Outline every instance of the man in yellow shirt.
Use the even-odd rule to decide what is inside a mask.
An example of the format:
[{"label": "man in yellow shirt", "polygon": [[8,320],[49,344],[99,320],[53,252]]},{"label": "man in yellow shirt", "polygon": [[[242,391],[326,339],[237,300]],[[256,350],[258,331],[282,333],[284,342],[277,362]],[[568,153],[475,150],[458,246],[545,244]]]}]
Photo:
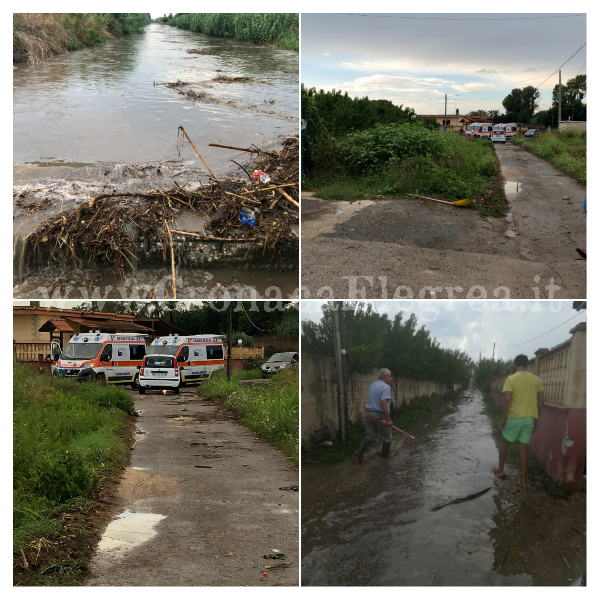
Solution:
[{"label": "man in yellow shirt", "polygon": [[537,422],[545,402],[541,379],[527,371],[528,360],[527,356],[521,354],[516,357],[514,361],[516,372],[507,378],[503,390],[505,397],[503,404],[503,413],[499,425],[503,435],[499,451],[499,467],[492,470],[501,479],[505,479],[504,466],[509,444],[518,440],[519,446],[521,473],[521,485],[526,486],[526,478],[528,454],[528,445],[537,426]]}]

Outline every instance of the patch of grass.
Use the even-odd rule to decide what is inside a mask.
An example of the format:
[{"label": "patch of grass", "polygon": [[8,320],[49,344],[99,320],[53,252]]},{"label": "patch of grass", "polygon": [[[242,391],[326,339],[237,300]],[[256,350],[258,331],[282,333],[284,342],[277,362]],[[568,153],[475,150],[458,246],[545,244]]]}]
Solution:
[{"label": "patch of grass", "polygon": [[297,464],[299,447],[299,379],[297,370],[285,370],[261,384],[250,386],[240,380],[250,378],[260,378],[256,371],[233,371],[231,381],[227,382],[226,371],[220,370],[198,388],[197,393],[202,396],[219,402],[226,408],[238,414],[243,424],[259,435],[279,448]]},{"label": "patch of grass", "polygon": [[416,125],[402,124],[398,125],[380,125],[368,130],[351,133],[330,145],[327,168],[306,176],[303,182],[304,187],[316,190],[315,194],[324,199],[348,201],[378,197],[401,197],[410,194],[448,200],[471,198],[477,202],[469,208],[478,210],[482,216],[503,216],[508,208],[501,180],[498,160],[490,140],[473,140],[448,132],[431,131]]},{"label": "patch of grass", "polygon": [[213,36],[232,38],[256,44],[265,44],[291,50],[299,51],[299,13],[189,13],[170,20],[168,24],[179,28],[207,34]]},{"label": "patch of grass", "polygon": [[[393,410],[392,419],[395,426],[409,433],[425,419],[448,407],[452,401],[458,397],[459,391],[442,395],[434,394],[430,396],[424,396],[413,398],[408,405],[403,405],[397,410]],[[363,421],[350,423],[347,433],[346,445],[334,439],[332,446],[316,446],[314,450],[305,454],[303,460],[306,464],[334,465],[350,458],[358,447],[365,435],[365,429]],[[399,432],[393,435],[403,436]]]},{"label": "patch of grass", "polygon": [[586,183],[586,131],[570,130],[544,132],[532,138],[526,138],[522,136],[514,136],[511,141],[530,151],[534,154],[546,160],[579,182]]},{"label": "patch of grass", "polygon": [[[539,462],[530,454],[528,464],[528,484],[546,493],[550,496],[557,499],[566,499],[571,495],[572,491],[561,489],[556,482],[549,477]],[[502,431],[499,427],[499,423],[502,416],[502,408],[490,395],[484,395],[484,402],[485,409],[492,422],[492,431],[494,439],[499,448],[502,438]],[[506,465],[513,468],[520,473],[520,458],[519,454],[518,443],[509,443]]]},{"label": "patch of grass", "polygon": [[37,63],[53,55],[69,51],[103,44],[110,39],[121,38],[125,35],[135,33],[143,33],[145,26],[150,23],[150,13],[120,13],[116,14],[100,13],[13,13],[13,62],[22,62]]},{"label": "patch of grass", "polygon": [[15,365],[13,374],[13,551],[18,554],[21,548],[35,539],[53,539],[61,530],[60,516],[74,500],[90,497],[97,491],[101,474],[124,465],[129,455],[129,450],[119,435],[122,431],[126,414],[133,414],[133,399],[126,391],[110,385],[104,387],[100,384],[79,384],[73,381],[53,378],[49,375],[36,373],[24,365]]}]

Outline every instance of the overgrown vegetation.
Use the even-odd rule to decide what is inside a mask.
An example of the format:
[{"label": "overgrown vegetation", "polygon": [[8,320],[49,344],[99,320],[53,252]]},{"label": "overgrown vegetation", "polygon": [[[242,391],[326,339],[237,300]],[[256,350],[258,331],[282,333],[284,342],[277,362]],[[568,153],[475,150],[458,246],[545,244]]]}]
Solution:
[{"label": "overgrown vegetation", "polygon": [[571,177],[582,183],[586,183],[586,130],[570,130],[566,130],[544,132],[531,138],[526,138],[522,136],[516,136],[512,138],[512,142],[518,144],[557,167]]},{"label": "overgrown vegetation", "polygon": [[[473,361],[465,352],[441,348],[437,340],[430,337],[430,332],[423,327],[417,329],[417,318],[413,313],[407,320],[402,313],[398,313],[392,321],[387,315],[376,312],[371,304],[359,303],[353,309],[344,311],[344,317],[348,370],[360,373],[368,373],[371,369],[388,368],[398,376],[449,383],[467,383],[471,375]],[[320,356],[334,356],[334,341],[333,308],[329,303],[322,306],[323,316],[318,324],[308,320],[302,321],[302,352]]]},{"label": "overgrown vegetation", "polygon": [[213,36],[232,38],[256,44],[263,44],[299,51],[299,13],[186,13],[168,20],[168,24],[182,29],[198,32]]},{"label": "overgrown vegetation", "polygon": [[488,393],[490,389],[491,379],[496,375],[510,368],[513,363],[513,360],[494,359],[482,358],[476,363],[474,363],[472,373],[476,383],[477,387],[485,393]]},{"label": "overgrown vegetation", "polygon": [[[450,392],[443,395],[434,394],[430,396],[414,397],[408,405],[402,405],[396,408],[392,401],[392,420],[395,426],[411,434],[416,426],[422,423],[427,418],[436,415],[443,410],[448,408],[458,396],[460,392]],[[303,463],[326,465],[336,464],[350,458],[359,445],[365,434],[365,429],[363,421],[350,423],[345,446],[339,440],[333,440],[333,446],[319,446],[313,451],[303,456]],[[395,437],[403,435],[394,433]]]},{"label": "overgrown vegetation", "polygon": [[353,200],[372,197],[401,196],[407,194],[431,196],[453,200],[468,198],[477,199],[476,209],[498,217],[505,212],[506,203],[501,186],[494,186],[494,180],[499,174],[499,165],[490,140],[475,140],[449,132],[438,132],[435,120],[418,117],[412,109],[394,106],[390,101],[362,98],[350,98],[347,93],[318,91],[302,86],[302,115],[308,122],[303,159],[304,185],[307,189],[317,189],[319,197],[340,200]]},{"label": "overgrown vegetation", "polygon": [[226,371],[220,370],[198,388],[198,395],[217,401],[227,409],[235,412],[240,418],[242,423],[267,441],[278,447],[297,464],[299,448],[299,370],[285,370],[259,385],[243,384],[242,379],[259,377],[259,371],[233,371],[231,381],[227,382]]},{"label": "overgrown vegetation", "polygon": [[[90,384],[79,384],[75,381],[53,378],[49,375],[36,373],[25,365],[16,365],[13,370],[13,553],[21,560],[40,545],[61,536],[64,514],[76,512],[79,506],[96,494],[101,476],[124,465],[129,455],[129,450],[119,434],[123,432],[125,415],[133,413],[133,399],[127,392],[112,385]],[[30,572],[34,567],[25,563]]]},{"label": "overgrown vegetation", "polygon": [[23,62],[36,63],[56,54],[102,44],[111,39],[121,38],[125,35],[143,33],[145,26],[150,23],[150,13],[13,13],[13,62]]},{"label": "overgrown vegetation", "polygon": [[[566,499],[570,496],[571,491],[561,489],[556,482],[551,479],[537,460],[530,453],[528,464],[528,484],[542,490],[554,498],[562,499]],[[487,393],[484,397],[484,403],[485,409],[491,420],[493,436],[498,448],[502,439],[502,431],[499,427],[499,422],[502,416],[502,409],[501,405],[495,402]],[[506,466],[518,473],[520,469],[519,447],[517,442],[509,445],[506,462]]]}]

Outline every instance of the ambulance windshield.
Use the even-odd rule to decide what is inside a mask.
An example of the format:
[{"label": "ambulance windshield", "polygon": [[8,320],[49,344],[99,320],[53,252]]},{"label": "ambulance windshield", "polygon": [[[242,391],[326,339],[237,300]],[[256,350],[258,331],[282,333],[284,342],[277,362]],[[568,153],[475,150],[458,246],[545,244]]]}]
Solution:
[{"label": "ambulance windshield", "polygon": [[60,359],[82,360],[95,358],[98,354],[101,348],[102,344],[98,343],[68,343],[63,350],[60,356]]},{"label": "ambulance windshield", "polygon": [[179,346],[177,345],[154,345],[149,347],[147,354],[156,354],[171,355],[175,355]]}]

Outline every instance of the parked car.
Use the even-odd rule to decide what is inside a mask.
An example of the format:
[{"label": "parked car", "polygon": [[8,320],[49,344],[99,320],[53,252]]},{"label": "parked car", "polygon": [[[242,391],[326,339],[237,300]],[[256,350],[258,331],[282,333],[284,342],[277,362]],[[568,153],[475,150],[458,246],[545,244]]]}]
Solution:
[{"label": "parked car", "polygon": [[145,394],[146,390],[153,389],[163,390],[166,389],[172,389],[175,394],[179,394],[181,382],[181,370],[175,357],[171,355],[150,354],[145,356],[142,365],[139,376],[139,394]]},{"label": "parked car", "polygon": [[525,137],[532,137],[539,134],[541,130],[537,129],[530,129],[525,133]]},{"label": "parked car", "polygon": [[491,137],[491,141],[495,143],[501,143],[505,144],[506,142],[506,135],[504,131],[502,130],[497,130],[495,131],[494,131]]},{"label": "parked car", "polygon": [[298,353],[290,352],[285,352],[281,353],[277,353],[271,356],[267,362],[261,366],[262,378],[267,378],[277,373],[286,368],[295,368],[299,363],[299,357]]}]

